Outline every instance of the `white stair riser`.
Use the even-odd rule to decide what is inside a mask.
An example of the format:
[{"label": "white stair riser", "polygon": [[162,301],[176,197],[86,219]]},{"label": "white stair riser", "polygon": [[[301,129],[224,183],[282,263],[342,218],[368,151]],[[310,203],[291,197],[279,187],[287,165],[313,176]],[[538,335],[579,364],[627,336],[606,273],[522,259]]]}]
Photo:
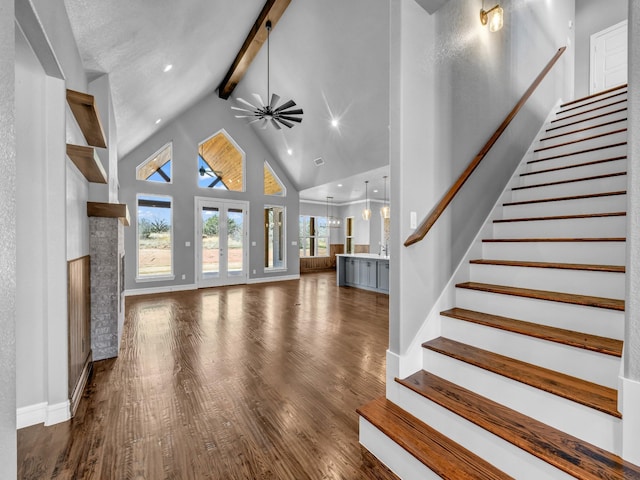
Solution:
[{"label": "white stair riser", "polygon": [[627,179],[626,175],[616,175],[618,176],[600,178],[591,180],[587,180],[544,186],[527,188],[518,190],[512,189],[512,201],[516,202],[565,196],[582,195],[615,191],[621,191],[627,188]]},{"label": "white stair riser", "polygon": [[552,168],[556,168],[577,165],[594,161],[618,157],[627,155],[627,144],[621,145],[613,145],[597,150],[584,152],[581,150],[577,150],[573,153],[569,155],[559,156],[550,155],[540,156],[541,161],[530,160],[525,166],[534,170],[544,170]]},{"label": "white stair riser", "polygon": [[533,173],[529,175],[522,175],[519,177],[520,181],[518,186],[525,186],[582,178],[600,175],[610,174],[627,170],[627,159],[625,158],[620,160],[604,162],[576,167],[537,173],[541,170],[532,168],[522,173]]},{"label": "white stair riser", "polygon": [[529,261],[563,263],[599,264],[606,265],[625,265],[625,243],[609,241],[596,242],[588,242],[483,242],[483,258],[504,260]]},{"label": "white stair riser", "polygon": [[545,150],[535,152],[533,159],[537,159],[551,156],[560,155],[577,151],[590,149],[625,142],[627,141],[628,136],[626,131],[581,141],[576,143],[572,143],[565,145],[561,145],[568,141],[564,138],[550,142],[546,142],[543,146]]},{"label": "white stair riser", "polygon": [[549,215],[572,215],[626,211],[626,195],[612,195],[581,199],[534,203],[519,205],[508,205],[502,207],[503,213],[503,218],[528,218]]},{"label": "white stair riser", "polygon": [[610,217],[598,217],[527,221],[507,222],[494,223],[493,232],[495,238],[600,238],[605,231],[607,236],[614,237],[625,237],[626,229],[626,216],[612,216]]},{"label": "white stair riser", "polygon": [[625,273],[590,271],[582,271],[562,269],[506,266],[498,265],[470,264],[470,280],[474,282],[559,292],[619,299],[624,299],[625,291]]},{"label": "white stair riser", "polygon": [[[558,135],[579,129],[598,125],[615,120],[624,119],[628,118],[628,113],[624,106],[620,104],[620,107],[612,110],[611,113],[601,117],[580,121],[581,119],[578,118],[561,122],[555,122],[547,124],[544,136]],[[596,114],[592,115],[587,115],[587,117],[595,116]],[[618,112],[615,110],[623,110]]]},{"label": "white stair riser", "polygon": [[499,375],[426,349],[423,353],[423,362],[426,370],[465,388],[553,427],[559,429],[606,450],[616,453],[616,442],[621,432],[620,420],[612,416],[558,396]]},{"label": "white stair riser", "polygon": [[[575,111],[567,112],[561,115],[557,115],[549,124],[553,126],[561,126],[569,123],[587,119],[596,116],[605,115],[625,107],[626,103],[607,102],[608,106],[604,106],[596,110],[586,111],[590,109],[583,109],[577,115]],[[603,119],[607,117],[599,117]],[[612,105],[611,103],[616,103]]]},{"label": "white stair riser", "polygon": [[457,319],[442,316],[442,336],[454,340],[528,363],[559,372],[610,388],[617,388],[620,363],[620,358],[558,343],[506,331]]},{"label": "white stair riser", "polygon": [[592,110],[595,108],[600,108],[613,103],[627,100],[627,93],[622,91],[620,92],[612,92],[599,98],[592,98],[578,103],[572,104],[560,109],[556,115],[556,117],[564,117],[571,114],[582,113],[588,110]]},{"label": "white stair riser", "polygon": [[606,119],[599,122],[593,122],[595,125],[576,125],[574,129],[561,134],[552,131],[544,134],[536,148],[544,147],[559,143],[568,142],[610,132],[615,130],[627,128],[628,122],[624,116],[622,119],[613,119],[615,120]]},{"label": "white stair riser", "polygon": [[[406,388],[401,388],[398,400],[399,406],[410,412],[421,420],[472,452],[484,459],[507,474],[519,480],[576,480],[574,478],[512,444],[500,438],[429,400]],[[406,480],[413,480],[421,477],[406,477]]]},{"label": "white stair riser", "polygon": [[462,308],[521,320],[589,334],[622,340],[624,336],[624,312],[620,311],[534,299],[472,290],[461,288],[456,288],[456,306]]},{"label": "white stair riser", "polygon": [[359,435],[360,443],[379,460],[384,464],[402,479],[412,479],[439,480],[441,478],[419,461],[403,448],[388,437],[364,418],[360,416],[359,423]]}]

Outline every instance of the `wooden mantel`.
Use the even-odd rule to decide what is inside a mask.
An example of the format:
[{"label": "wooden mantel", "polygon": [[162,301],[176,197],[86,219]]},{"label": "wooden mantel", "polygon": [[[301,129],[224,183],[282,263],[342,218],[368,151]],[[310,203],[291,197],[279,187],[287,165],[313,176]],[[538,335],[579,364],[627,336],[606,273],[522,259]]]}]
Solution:
[{"label": "wooden mantel", "polygon": [[109,203],[101,202],[87,202],[87,215],[91,217],[97,217],[118,218],[122,222],[124,226],[129,226],[130,224],[129,212],[126,204]]}]

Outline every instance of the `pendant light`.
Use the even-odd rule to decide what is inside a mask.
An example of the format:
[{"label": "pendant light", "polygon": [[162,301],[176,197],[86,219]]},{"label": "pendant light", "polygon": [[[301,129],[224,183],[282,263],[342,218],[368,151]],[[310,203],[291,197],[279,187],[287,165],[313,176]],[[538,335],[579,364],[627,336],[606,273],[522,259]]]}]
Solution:
[{"label": "pendant light", "polygon": [[327,199],[327,226],[330,228],[338,228],[340,225],[340,221],[338,218],[331,215],[331,211],[330,202],[333,198],[332,196],[328,196]]},{"label": "pendant light", "polygon": [[365,181],[365,196],[366,194],[365,201],[365,208],[362,212],[362,218],[367,221],[370,219],[371,215],[371,209],[369,208],[368,193],[368,181]]},{"label": "pendant light", "polygon": [[390,207],[387,203],[387,189],[386,191],[387,184],[387,180],[388,176],[383,176],[384,182],[384,206],[380,209],[380,213],[383,219],[389,219],[390,217]]}]

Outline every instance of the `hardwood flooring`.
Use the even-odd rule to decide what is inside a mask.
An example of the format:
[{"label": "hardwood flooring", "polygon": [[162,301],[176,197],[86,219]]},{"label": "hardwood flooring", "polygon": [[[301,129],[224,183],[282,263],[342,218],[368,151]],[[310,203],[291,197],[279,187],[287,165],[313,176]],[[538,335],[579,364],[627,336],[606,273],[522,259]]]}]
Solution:
[{"label": "hardwood flooring", "polygon": [[385,352],[388,346],[388,296],[362,290],[335,287],[335,272],[304,274],[300,281],[226,287],[127,298],[126,318],[119,358],[94,363],[94,372],[74,419],[48,428],[38,425],[18,431],[18,466],[20,479],[292,479],[391,479],[396,478],[359,447],[357,407],[385,393]]}]

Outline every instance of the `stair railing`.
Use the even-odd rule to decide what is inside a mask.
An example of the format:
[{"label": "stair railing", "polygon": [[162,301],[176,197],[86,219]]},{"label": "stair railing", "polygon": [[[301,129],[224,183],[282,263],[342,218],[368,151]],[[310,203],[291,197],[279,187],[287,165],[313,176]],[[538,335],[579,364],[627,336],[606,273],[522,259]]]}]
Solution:
[{"label": "stair railing", "polygon": [[506,129],[513,119],[540,84],[567,48],[562,46],[555,54],[529,87],[515,106],[480,151],[469,164],[456,181],[444,195],[439,202],[429,213],[418,227],[406,240],[404,244],[407,247],[422,240],[458,193],[462,187],[502,134]]}]

